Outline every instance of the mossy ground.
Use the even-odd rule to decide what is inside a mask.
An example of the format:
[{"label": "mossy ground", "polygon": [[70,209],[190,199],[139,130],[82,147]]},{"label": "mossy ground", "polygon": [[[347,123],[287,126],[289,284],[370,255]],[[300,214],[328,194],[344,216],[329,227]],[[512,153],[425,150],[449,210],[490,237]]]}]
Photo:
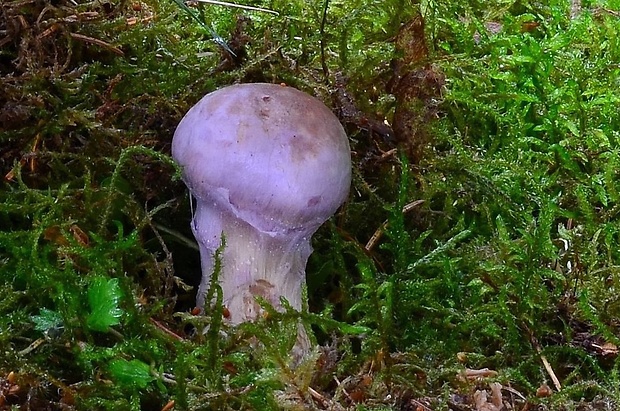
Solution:
[{"label": "mossy ground", "polygon": [[[0,4],[0,261],[0,409],[95,410],[305,409],[410,410],[616,410],[620,404],[619,344],[620,287],[620,1],[447,1],[256,1],[251,4],[279,14],[206,4],[155,0],[132,1],[10,0]],[[355,177],[349,200],[335,218],[318,232],[308,268],[309,309],[302,314],[270,312],[261,322],[232,329],[221,322],[223,307],[215,307],[204,316],[192,315],[200,261],[189,230],[190,209],[186,191],[169,156],[172,132],[183,115],[203,94],[230,83],[261,81],[289,84],[320,98],[338,114],[351,139]],[[317,349],[295,369],[288,364],[299,318],[316,336]]]}]

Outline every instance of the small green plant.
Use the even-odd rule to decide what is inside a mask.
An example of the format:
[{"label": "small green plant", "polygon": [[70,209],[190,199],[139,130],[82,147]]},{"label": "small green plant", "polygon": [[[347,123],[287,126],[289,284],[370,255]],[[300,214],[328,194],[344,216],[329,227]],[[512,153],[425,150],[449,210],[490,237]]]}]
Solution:
[{"label": "small green plant", "polygon": [[123,312],[119,307],[119,302],[122,295],[117,279],[107,279],[104,277],[94,277],[90,282],[87,292],[88,301],[90,309],[90,313],[86,316],[86,322],[89,328],[95,331],[106,332],[111,326],[120,324],[120,318]]},{"label": "small green plant", "polygon": [[119,385],[128,389],[144,389],[156,378],[151,374],[149,365],[141,361],[136,359],[129,361],[122,359],[117,359],[111,361],[108,367],[108,371],[112,377]]}]

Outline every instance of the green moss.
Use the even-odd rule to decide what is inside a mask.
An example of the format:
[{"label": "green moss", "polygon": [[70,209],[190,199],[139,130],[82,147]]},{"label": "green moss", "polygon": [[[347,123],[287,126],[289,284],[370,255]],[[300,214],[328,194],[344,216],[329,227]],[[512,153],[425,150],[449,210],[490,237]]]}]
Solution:
[{"label": "green moss", "polygon": [[[0,162],[5,178],[0,185],[0,383],[19,386],[7,404],[35,409],[161,409],[173,399],[176,409],[271,409],[337,406],[364,409],[401,409],[430,396],[434,407],[445,408],[454,391],[468,397],[487,383],[462,382],[454,376],[465,368],[497,369],[497,380],[518,390],[543,409],[573,409],[585,400],[593,405],[618,403],[618,333],[620,264],[618,212],[619,116],[619,29],[614,2],[583,2],[580,14],[571,15],[571,2],[423,2],[407,4],[401,1],[259,1],[252,4],[277,11],[277,15],[199,3],[188,10],[171,0],[57,5],[41,2],[3,5],[2,19],[28,23],[10,24],[0,55]],[[253,81],[283,82],[319,96],[340,114],[351,138],[355,179],[348,204],[317,234],[308,270],[309,312],[275,311],[262,300],[267,319],[233,328],[226,324],[217,284],[212,285],[208,300],[216,302],[203,316],[190,315],[200,268],[196,247],[188,246],[190,205],[168,151],[173,130],[185,111],[205,93],[228,84]],[[295,368],[289,358],[300,320],[322,346]],[[375,124],[398,126],[397,108],[415,117],[411,141],[397,141]],[[425,39],[396,45],[401,26],[422,16]],[[549,399],[534,398],[541,383],[553,384],[541,356],[545,357],[564,388]],[[397,86],[406,75],[418,80],[403,99]],[[212,40],[215,34],[227,42],[235,57]],[[429,52],[404,62],[421,43]]]}]

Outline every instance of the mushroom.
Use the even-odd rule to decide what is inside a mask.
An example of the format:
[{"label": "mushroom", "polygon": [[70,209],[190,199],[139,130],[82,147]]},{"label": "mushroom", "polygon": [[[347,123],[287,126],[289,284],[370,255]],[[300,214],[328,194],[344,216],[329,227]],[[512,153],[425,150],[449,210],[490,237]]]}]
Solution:
[{"label": "mushroom", "polygon": [[[351,180],[350,149],[345,131],[334,114],[319,100],[294,88],[272,84],[256,83],[229,86],[206,95],[186,114],[176,129],[172,144],[172,157],[182,168],[183,179],[196,201],[196,207],[191,226],[200,249],[202,278],[197,297],[197,306],[204,309],[206,294],[214,268],[214,254],[225,238],[225,246],[221,255],[222,267],[219,277],[224,305],[228,310],[230,323],[235,324],[256,319],[260,314],[260,307],[255,298],[260,296],[281,311],[281,296],[296,310],[302,309],[302,288],[307,260],[312,251],[311,237],[347,198]],[[300,326],[299,338],[308,340]]]}]

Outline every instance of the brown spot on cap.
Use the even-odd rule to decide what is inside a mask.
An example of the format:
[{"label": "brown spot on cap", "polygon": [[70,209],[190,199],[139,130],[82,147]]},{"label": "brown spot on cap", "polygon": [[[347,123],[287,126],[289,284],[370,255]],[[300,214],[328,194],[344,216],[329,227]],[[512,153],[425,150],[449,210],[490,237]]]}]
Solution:
[{"label": "brown spot on cap", "polygon": [[311,198],[310,198],[307,203],[308,207],[313,207],[321,203],[321,196],[315,196]]}]

